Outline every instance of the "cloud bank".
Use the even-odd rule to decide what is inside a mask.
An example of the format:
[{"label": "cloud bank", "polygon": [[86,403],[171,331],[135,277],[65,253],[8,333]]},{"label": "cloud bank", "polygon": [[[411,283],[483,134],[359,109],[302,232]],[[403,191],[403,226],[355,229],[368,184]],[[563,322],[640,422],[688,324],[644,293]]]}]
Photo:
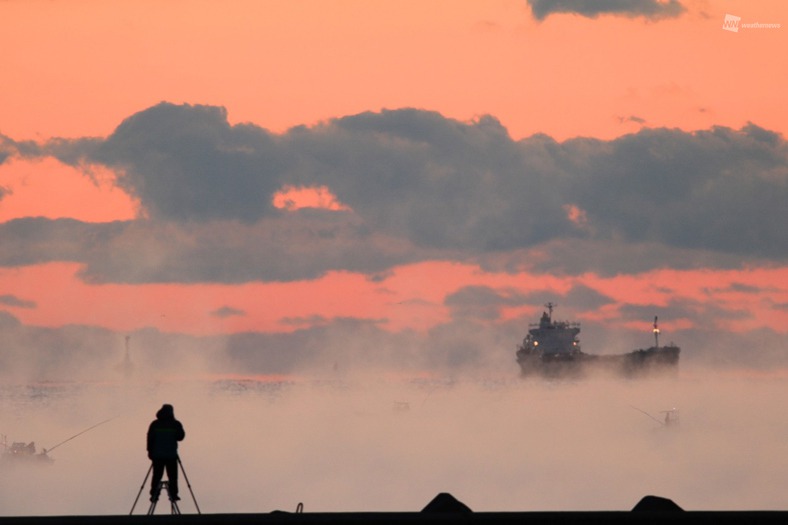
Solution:
[{"label": "cloud bank", "polygon": [[577,14],[589,18],[595,18],[601,15],[615,15],[633,18],[640,17],[653,20],[677,17],[687,10],[678,0],[662,1],[658,0],[603,0],[590,2],[583,0],[528,0],[534,17],[538,20],[543,20],[552,14],[565,13]]},{"label": "cloud bank", "polygon": [[[428,111],[409,109],[359,114],[274,134],[252,124],[229,125],[224,108],[163,103],[129,117],[106,139],[57,140],[14,152],[26,156],[52,155],[71,165],[104,165],[119,173],[117,184],[139,201],[144,215],[135,221],[87,224],[72,220],[19,219],[0,224],[0,234],[9,241],[0,246],[0,265],[11,266],[57,260],[83,262],[85,278],[97,282],[208,282],[283,281],[313,278],[335,269],[373,274],[403,263],[439,259],[488,261],[569,272],[632,273],[665,266],[702,267],[713,261],[723,267],[735,267],[755,261],[785,262],[788,240],[783,224],[788,223],[788,148],[782,136],[752,124],[737,130],[722,127],[692,132],[669,129],[647,129],[609,141],[579,138],[560,143],[540,134],[515,142],[493,116],[462,123]],[[335,209],[283,209],[273,205],[275,195],[284,187],[324,187],[346,207]],[[537,247],[542,257],[531,257]]]}]

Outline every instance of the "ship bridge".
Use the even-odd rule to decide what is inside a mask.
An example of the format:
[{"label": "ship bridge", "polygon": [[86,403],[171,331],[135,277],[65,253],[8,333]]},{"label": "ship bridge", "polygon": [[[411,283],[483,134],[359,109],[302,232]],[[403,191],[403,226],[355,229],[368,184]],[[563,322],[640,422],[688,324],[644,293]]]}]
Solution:
[{"label": "ship bridge", "polygon": [[532,348],[543,355],[572,355],[580,352],[580,344],[577,337],[580,331],[580,322],[554,321],[552,317],[553,303],[546,303],[548,311],[543,313],[539,323],[529,325],[529,337]]}]

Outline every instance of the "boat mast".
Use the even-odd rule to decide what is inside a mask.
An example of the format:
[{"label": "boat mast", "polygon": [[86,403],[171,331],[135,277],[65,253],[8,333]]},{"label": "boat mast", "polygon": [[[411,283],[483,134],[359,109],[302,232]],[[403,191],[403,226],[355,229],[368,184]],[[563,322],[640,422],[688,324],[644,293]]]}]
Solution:
[{"label": "boat mast", "polygon": [[655,347],[659,349],[659,335],[660,331],[658,327],[658,318],[659,317],[655,316],[653,328],[653,332],[655,337]]},{"label": "boat mast", "polygon": [[557,306],[557,305],[551,302],[549,302],[544,305],[547,309],[548,307],[548,314],[551,321],[552,321],[552,312],[554,307]]}]

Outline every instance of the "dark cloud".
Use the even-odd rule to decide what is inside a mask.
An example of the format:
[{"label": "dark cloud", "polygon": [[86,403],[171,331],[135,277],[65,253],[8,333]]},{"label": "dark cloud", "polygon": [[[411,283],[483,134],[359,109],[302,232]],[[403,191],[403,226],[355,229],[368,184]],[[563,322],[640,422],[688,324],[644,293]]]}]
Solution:
[{"label": "dark cloud", "polygon": [[[574,273],[593,271],[604,274],[644,271],[653,268],[739,267],[747,263],[783,262],[787,255],[788,147],[782,136],[751,124],[739,130],[719,127],[695,132],[650,128],[612,140],[580,138],[560,143],[542,134],[514,142],[497,119],[487,116],[463,123],[429,111],[409,109],[362,113],[275,135],[252,124],[230,126],[224,108],[161,104],[126,119],[108,139],[56,140],[39,146],[37,155],[52,155],[73,165],[105,164],[121,173],[118,183],[141,201],[143,219],[91,226],[71,220],[19,219],[1,225],[0,265],[11,266],[63,259],[84,263],[83,277],[96,282],[213,282],[280,281],[315,278],[331,270],[345,270],[381,276],[398,264],[438,259],[479,262],[489,268]],[[273,207],[272,196],[284,186],[327,187],[348,210],[280,210]],[[37,150],[27,145],[26,156]]]},{"label": "dark cloud", "polygon": [[0,225],[0,237],[3,241],[0,245],[0,265],[7,267],[22,266],[54,261],[83,262],[91,261],[96,254],[105,254],[113,240],[118,238],[130,224],[122,222],[115,222],[99,224],[90,224],[71,219],[59,219],[53,220],[40,217],[13,219]]},{"label": "dark cloud", "polygon": [[644,124],[646,124],[646,120],[640,117],[633,115],[631,115],[627,117],[618,117],[618,121],[623,124],[624,123],[628,123],[630,122],[643,125]]},{"label": "dark cloud", "polygon": [[[1,134],[0,135],[0,164],[2,164],[15,152],[15,148],[13,146],[13,141],[9,138]],[[2,197],[1,193],[0,197]]]},{"label": "dark cloud", "polygon": [[755,286],[743,283],[735,282],[724,288],[712,288],[704,289],[704,292],[710,295],[722,292],[729,292],[749,294],[760,294],[766,292],[771,292],[776,291],[779,289],[773,286],[767,287]]},{"label": "dark cloud", "polygon": [[783,258],[788,254],[788,232],[780,225],[788,223],[788,208],[782,205],[788,195],[788,149],[783,138],[751,124],[740,130],[717,128],[693,133],[664,129],[649,129],[602,144],[588,139],[578,139],[564,143],[565,152],[575,161],[583,159],[583,168],[575,171],[578,182],[575,202],[586,212],[589,221],[601,236],[622,239],[628,242],[649,241],[679,248],[712,250],[717,252]]},{"label": "dark cloud", "polygon": [[570,239],[555,239],[532,248],[505,252],[484,254],[475,259],[484,270],[505,272],[513,274],[526,271],[556,275],[575,275],[590,271],[606,276],[644,272],[656,268],[667,267],[679,270],[706,268],[731,269],[740,268],[745,260],[753,264],[771,264],[767,258],[760,259],[753,257],[700,249],[678,248],[659,243],[616,239]]},{"label": "dark cloud", "polygon": [[564,296],[565,303],[579,309],[588,310],[596,310],[600,307],[614,303],[613,299],[606,295],[601,293],[594,289],[584,285],[574,285]]},{"label": "dark cloud", "polygon": [[267,219],[252,225],[230,221],[220,221],[179,224],[146,220],[92,224],[66,219],[26,218],[0,223],[0,266],[18,266],[55,261],[84,262],[80,275],[84,280],[95,283],[112,282],[130,283],[203,282],[239,283],[254,281],[285,281],[316,278],[331,270],[346,270],[374,274],[400,264],[411,262],[432,252],[425,250],[414,253],[407,243],[369,232],[352,214],[312,210],[300,210],[285,217]]},{"label": "dark cloud", "polygon": [[229,126],[226,110],[222,107],[179,105],[163,103],[127,118],[106,141],[98,142],[94,140],[76,141],[69,147],[68,141],[56,141],[50,144],[52,152],[65,162],[74,163],[78,158],[73,153],[77,151],[92,162],[100,162],[121,171],[120,186],[143,202],[147,212],[155,219],[182,221],[203,221],[216,219],[237,220],[250,223],[274,212],[271,200],[273,194],[281,185],[282,160],[271,135],[261,128],[251,125]]},{"label": "dark cloud", "polygon": [[44,152],[44,148],[39,144],[34,141],[16,141],[11,138],[4,135],[0,134],[0,165],[8,159],[15,156],[24,157],[35,157],[39,156]]},{"label": "dark cloud", "polygon": [[515,290],[500,290],[485,286],[466,286],[447,296],[444,303],[451,309],[453,319],[472,319],[486,321],[494,321],[500,318],[502,308],[509,306],[518,306],[526,304],[526,297]]},{"label": "dark cloud", "polygon": [[[31,144],[29,143],[21,143],[16,141],[11,138],[0,133],[0,164],[2,164],[11,157],[22,154],[22,150],[27,150],[24,144]],[[36,151],[41,149],[37,146],[36,146]]]},{"label": "dark cloud", "polygon": [[301,317],[285,317],[280,319],[279,322],[284,325],[298,327],[302,328],[329,324],[330,319],[324,316],[318,315],[311,315],[313,316]]},{"label": "dark cloud", "polygon": [[612,303],[612,299],[585,285],[573,285],[567,292],[560,292],[550,289],[535,291],[524,295],[522,304],[533,306],[538,313],[528,318],[527,322],[537,322],[541,311],[547,311],[547,304],[551,303],[555,311],[554,316],[561,319],[578,317],[580,313],[587,311],[593,311],[605,305]]},{"label": "dark cloud", "polygon": [[561,193],[555,191],[561,178],[545,159],[530,156],[528,149],[512,140],[497,120],[487,116],[471,123],[462,123],[431,112],[407,109],[363,114],[336,120],[312,130],[292,132],[285,139],[285,144],[299,155],[299,165],[292,171],[298,183],[326,185],[373,229],[404,237],[421,247],[478,251],[501,250],[535,243],[569,231],[569,225],[561,208]]},{"label": "dark cloud", "polygon": [[576,14],[590,18],[595,18],[601,15],[615,15],[633,18],[638,17],[654,20],[664,18],[671,18],[679,16],[687,10],[678,0],[597,0],[593,1],[583,0],[527,0],[531,7],[534,18],[538,20],[543,20],[552,14],[567,13]]},{"label": "dark cloud", "polygon": [[242,310],[228,306],[223,306],[211,312],[211,315],[215,317],[222,318],[234,317],[241,316],[246,316],[246,311]]},{"label": "dark cloud", "polygon": [[5,294],[0,296],[0,305],[2,305],[20,308],[31,309],[36,308],[37,304],[33,301],[24,300],[12,294]]},{"label": "dark cloud", "polygon": [[[556,310],[555,317],[577,316],[580,312],[597,310],[601,306],[613,303],[612,299],[584,285],[576,285],[563,294],[552,290],[546,290],[528,293],[523,293],[507,288],[501,289],[484,286],[466,286],[447,296],[444,303],[450,308],[453,320],[458,323],[472,321],[486,322],[491,321],[500,321],[502,310],[507,307],[533,306],[539,312],[546,307],[547,303],[551,303]],[[537,321],[540,314],[535,314],[525,320],[526,324]]]}]

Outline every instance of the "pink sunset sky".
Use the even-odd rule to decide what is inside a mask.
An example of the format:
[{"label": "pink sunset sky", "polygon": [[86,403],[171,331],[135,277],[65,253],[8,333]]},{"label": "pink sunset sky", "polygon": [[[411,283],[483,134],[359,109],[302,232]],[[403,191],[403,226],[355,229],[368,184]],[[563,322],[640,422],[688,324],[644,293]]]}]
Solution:
[{"label": "pink sunset sky", "polygon": [[[253,332],[286,334],[320,328],[348,319],[371,323],[388,333],[425,333],[454,324],[484,326],[502,361],[513,363],[513,348],[549,299],[560,304],[559,316],[581,319],[602,342],[606,330],[648,331],[656,313],[672,338],[698,341],[708,330],[741,335],[766,331],[778,342],[788,333],[788,239],[786,235],[787,155],[788,4],[782,1],[695,0],[640,2],[610,13],[554,8],[551,2],[501,1],[66,1],[0,1],[0,46],[4,51],[0,91],[0,310],[25,329],[95,326],[123,334],[145,329],[200,336]],[[777,27],[723,30],[725,14],[740,16],[742,23],[781,24]]]}]

